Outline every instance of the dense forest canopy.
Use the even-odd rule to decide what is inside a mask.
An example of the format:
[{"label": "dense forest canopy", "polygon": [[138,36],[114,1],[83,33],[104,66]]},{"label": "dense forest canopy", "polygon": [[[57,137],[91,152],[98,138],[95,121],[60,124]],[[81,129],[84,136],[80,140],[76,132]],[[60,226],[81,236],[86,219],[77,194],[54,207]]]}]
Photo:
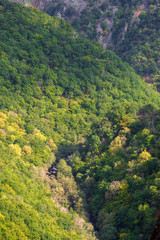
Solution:
[{"label": "dense forest canopy", "polygon": [[160,88],[160,61],[159,63],[160,53],[160,5],[158,0],[131,0],[127,1],[121,0],[95,1],[97,0],[89,1],[80,0],[80,2],[72,1],[69,2],[64,0],[58,1],[50,1],[47,5],[44,5],[44,11],[53,16],[57,15],[69,22],[80,32],[85,35],[88,39],[95,40],[102,44],[105,48],[109,48],[116,52],[120,57],[134,67],[135,71],[143,77],[145,81],[157,87],[158,91]]},{"label": "dense forest canopy", "polygon": [[103,47],[114,51],[122,59],[130,64],[141,77],[148,83],[156,87],[159,92],[160,88],[160,64],[159,60],[160,38],[160,4],[158,0],[131,0],[127,1],[121,0],[100,0],[102,1],[94,0],[80,0],[76,1],[60,0],[28,0],[9,0],[11,1],[20,2],[25,5],[29,5],[38,8],[52,16],[57,16],[72,24],[72,25],[77,31],[85,36],[85,38],[98,41]]},{"label": "dense forest canopy", "polygon": [[[51,17],[33,8],[26,8],[18,4],[12,3],[5,0],[0,0],[0,103],[1,107],[0,118],[0,226],[0,236],[4,239],[70,239],[133,240],[148,239],[152,231],[159,206],[159,181],[160,177],[159,160],[159,137],[160,97],[154,88],[149,87],[134,71],[128,64],[123,62],[116,54],[104,49],[100,44],[85,39],[74,30],[71,25],[56,17]],[[96,232],[89,220],[94,224]]]}]

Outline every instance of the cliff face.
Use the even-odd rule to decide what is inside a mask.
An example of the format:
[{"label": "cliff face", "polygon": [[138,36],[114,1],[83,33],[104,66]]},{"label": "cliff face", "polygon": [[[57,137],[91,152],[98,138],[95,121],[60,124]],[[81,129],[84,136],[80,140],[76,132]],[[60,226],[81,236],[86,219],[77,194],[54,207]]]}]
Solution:
[{"label": "cliff face", "polygon": [[72,1],[64,0],[60,1],[56,0],[48,5],[44,10],[49,14],[53,16],[54,15],[56,15],[70,22],[77,30],[79,32],[85,35],[89,39],[98,41],[103,47],[108,48],[110,47],[113,48],[114,44],[113,45],[112,34],[114,26],[114,19],[119,8],[119,2],[118,0],[116,4],[114,4],[109,1],[105,1],[101,0],[97,1],[86,1],[88,0]]},{"label": "cliff face", "polygon": [[[141,1],[137,1],[107,0],[108,1],[100,0],[84,0],[76,1],[60,0],[62,1],[55,0],[44,6],[44,10],[51,15],[56,15],[67,20],[81,33],[85,34],[89,39],[96,40],[101,43],[105,47],[115,49],[125,38],[126,34],[132,25],[140,23],[140,15],[147,11],[150,5],[149,1],[145,0]],[[116,33],[118,33],[118,42],[115,38],[117,37]]]}]

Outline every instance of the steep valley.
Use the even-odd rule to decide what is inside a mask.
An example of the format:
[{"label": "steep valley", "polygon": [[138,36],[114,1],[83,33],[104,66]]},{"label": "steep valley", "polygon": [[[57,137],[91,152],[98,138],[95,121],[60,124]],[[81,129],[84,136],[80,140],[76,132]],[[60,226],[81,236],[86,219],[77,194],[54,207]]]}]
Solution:
[{"label": "steep valley", "polygon": [[[156,220],[159,215],[160,202],[160,96],[157,90],[158,79],[152,88],[141,77],[152,79],[158,75],[159,68],[158,61],[159,52],[158,47],[159,26],[155,24],[150,35],[143,35],[145,39],[141,39],[135,34],[135,40],[133,34],[136,27],[138,34],[151,23],[147,16],[152,17],[152,21],[159,22],[159,1],[153,1],[118,1],[108,1],[107,6],[104,2],[70,1],[59,2],[35,1],[22,1],[26,6],[31,4],[34,8],[25,6],[5,0],[0,0],[0,161],[0,239],[5,240],[46,240],[78,240],[82,239],[119,240],[148,240],[152,233]],[[152,59],[152,64],[156,63],[154,72],[140,72],[139,67],[129,60],[135,55],[134,49],[138,55],[144,49],[144,55],[149,53],[147,63]],[[148,53],[144,47],[143,42],[148,36]],[[129,63],[123,62],[116,54],[117,53]],[[85,24],[76,25],[75,20],[79,20]],[[140,40],[137,51],[136,38]],[[128,22],[124,21],[124,16],[129,18]],[[132,65],[136,70],[142,76],[137,75]],[[151,65],[147,65],[146,69],[151,69]],[[152,35],[156,34],[154,43]],[[43,13],[36,8],[47,12]],[[49,15],[57,15],[62,18]]]}]

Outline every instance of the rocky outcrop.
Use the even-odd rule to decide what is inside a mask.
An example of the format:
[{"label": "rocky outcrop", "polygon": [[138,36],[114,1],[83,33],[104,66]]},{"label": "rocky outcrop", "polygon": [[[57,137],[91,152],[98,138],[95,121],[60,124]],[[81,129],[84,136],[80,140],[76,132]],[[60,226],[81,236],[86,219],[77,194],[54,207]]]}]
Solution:
[{"label": "rocky outcrop", "polygon": [[[107,1],[101,0],[96,1],[82,0],[29,0],[9,0],[11,1],[24,4],[26,6],[31,6],[39,9],[46,12],[50,15],[57,16],[66,20],[70,22],[79,32],[83,34],[88,38],[92,40],[97,40],[104,48],[108,48],[115,49],[119,43],[125,39],[125,36],[129,28],[134,22],[134,21],[138,21],[139,17],[144,10],[146,10],[146,0],[144,0],[137,6],[132,7],[132,13],[130,16],[131,8],[128,3],[124,4],[121,0],[114,1],[108,0]],[[118,23],[125,16],[128,18],[127,21],[122,22],[121,27],[121,31],[119,32],[117,37],[115,37],[116,28]],[[118,37],[118,41],[114,40]]]},{"label": "rocky outcrop", "polygon": [[43,11],[51,2],[51,0],[29,0],[31,1],[23,0],[10,0],[11,2],[15,2],[23,4],[25,6],[31,6],[38,9]]}]

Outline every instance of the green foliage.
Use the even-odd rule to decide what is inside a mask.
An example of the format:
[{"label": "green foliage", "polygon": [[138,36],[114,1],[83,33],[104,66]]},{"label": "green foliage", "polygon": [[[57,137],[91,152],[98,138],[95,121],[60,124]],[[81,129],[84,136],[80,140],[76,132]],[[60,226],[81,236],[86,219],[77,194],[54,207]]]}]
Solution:
[{"label": "green foliage", "polygon": [[[156,142],[159,141],[160,133],[158,126],[159,111],[150,105],[141,109],[136,119],[131,119],[131,116],[124,116],[121,122],[121,129],[119,129],[118,134],[110,144],[108,151],[86,159],[86,168],[84,174],[87,180],[89,175],[94,185],[94,189],[87,194],[87,196],[92,214],[97,215],[97,223],[100,228],[100,239],[109,239],[109,235],[112,239],[116,239],[117,233],[118,233],[120,239],[141,239],[141,236],[147,240],[152,232],[155,221],[153,218],[153,214],[159,207],[159,171],[160,167],[159,162],[159,151]],[[108,213],[112,213],[113,220],[107,223]],[[154,133],[154,141],[151,141],[148,145],[148,136],[152,136]],[[139,122],[143,122],[140,128],[135,128],[135,126],[139,125]],[[130,118],[130,122],[126,120]],[[97,207],[97,212],[94,211]]]},{"label": "green foliage", "polygon": [[100,9],[104,12],[108,7],[108,6],[107,2],[103,2],[100,7]]},{"label": "green foliage", "polygon": [[[156,1],[149,1],[146,11],[144,11],[143,6],[139,2],[134,7],[134,1],[131,1],[132,7],[130,6],[128,13],[128,18],[126,18],[126,14],[121,14],[120,9],[116,12],[116,16],[114,29],[113,36],[114,40],[118,47],[116,51],[120,56],[132,66],[133,66],[137,73],[144,77],[147,82],[151,83],[159,88],[159,80],[158,76],[160,75],[159,68],[159,50],[160,45],[159,41],[159,37],[160,31],[159,33],[160,15],[160,8]],[[117,42],[124,28],[125,24],[127,24],[128,28],[123,39],[120,44]],[[125,7],[123,6],[122,10],[124,11]]]},{"label": "green foliage", "polygon": [[[63,7],[60,7],[61,4],[56,1],[49,6],[46,11],[48,13],[52,16],[59,14],[68,21],[82,34],[86,37],[93,40],[98,40],[103,46],[107,46],[108,49],[113,49],[122,59],[130,64],[135,70],[139,74],[143,77],[145,81],[154,86],[159,90],[160,86],[160,75],[159,60],[160,56],[159,54],[160,44],[159,40],[160,36],[159,26],[160,22],[160,8],[157,0],[153,0],[147,2],[147,5],[140,1],[113,0],[108,2],[102,1],[100,6],[98,2],[88,1],[85,7],[86,2],[84,0],[84,6],[80,7],[73,8],[73,3],[68,3],[66,11]],[[108,23],[108,29],[106,23]]]},{"label": "green foliage", "polygon": [[[0,186],[1,190],[0,199],[1,210],[0,215],[1,220],[0,233],[3,239],[96,239],[92,225],[87,223],[88,219],[87,209],[100,231],[100,239],[115,239],[124,237],[130,239],[139,239],[142,234],[144,239],[148,238],[154,223],[152,216],[155,208],[159,208],[159,163],[158,159],[160,155],[159,146],[159,111],[160,97],[155,91],[147,86],[128,64],[124,63],[113,52],[104,50],[98,43],[89,41],[77,35],[71,26],[60,19],[51,17],[34,9],[0,0],[1,9],[0,14],[0,101],[1,108],[0,117]],[[88,16],[84,10],[85,20],[80,16],[80,21],[87,21],[87,17],[94,23],[102,16],[98,8],[90,8]],[[140,110],[138,115],[135,113]]]}]

